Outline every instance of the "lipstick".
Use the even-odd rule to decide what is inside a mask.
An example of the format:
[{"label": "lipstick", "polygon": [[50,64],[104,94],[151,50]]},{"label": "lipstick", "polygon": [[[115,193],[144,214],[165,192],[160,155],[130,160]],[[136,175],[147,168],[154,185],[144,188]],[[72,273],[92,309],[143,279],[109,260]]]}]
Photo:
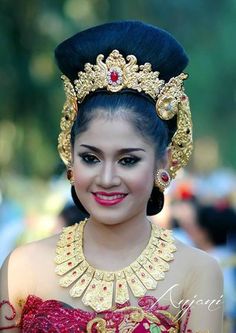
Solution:
[{"label": "lipstick", "polygon": [[101,205],[104,206],[110,206],[115,205],[123,201],[127,195],[126,193],[116,192],[95,192],[93,193],[92,193],[96,202]]}]

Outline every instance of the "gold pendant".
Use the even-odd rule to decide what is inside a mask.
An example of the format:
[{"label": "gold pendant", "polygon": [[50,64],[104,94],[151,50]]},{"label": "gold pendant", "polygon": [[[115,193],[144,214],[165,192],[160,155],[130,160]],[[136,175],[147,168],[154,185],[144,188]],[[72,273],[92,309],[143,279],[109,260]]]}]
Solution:
[{"label": "gold pendant", "polygon": [[175,258],[173,254],[176,250],[172,231],[163,229],[152,223],[152,227],[151,236],[148,244],[141,254],[133,263],[121,270],[112,272],[99,270],[91,266],[86,260],[83,253],[83,234],[84,226],[88,219],[86,219],[78,224],[64,228],[57,243],[55,260],[56,266],[55,273],[60,276],[59,285],[63,287],[68,287],[72,285],[70,292],[71,297],[82,297],[82,302],[97,312],[101,312],[112,308],[113,301],[117,304],[121,305],[129,301],[129,288],[135,297],[141,297],[145,295],[147,291],[156,289],[159,280],[163,280],[165,276],[165,272],[169,270],[169,262]]}]

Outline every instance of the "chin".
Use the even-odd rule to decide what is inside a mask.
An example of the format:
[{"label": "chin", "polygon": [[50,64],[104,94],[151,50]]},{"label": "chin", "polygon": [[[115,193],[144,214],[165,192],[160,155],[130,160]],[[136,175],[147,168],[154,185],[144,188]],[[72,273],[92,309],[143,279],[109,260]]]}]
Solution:
[{"label": "chin", "polygon": [[124,223],[133,218],[137,215],[141,213],[140,209],[137,211],[131,208],[127,209],[121,208],[111,209],[107,208],[103,208],[99,211],[97,207],[96,209],[91,210],[91,212],[92,212],[90,216],[92,220],[95,220],[100,223],[104,225],[116,225]]},{"label": "chin", "polygon": [[103,213],[101,211],[100,215],[98,212],[95,214],[91,214],[90,216],[92,220],[95,220],[100,223],[106,225],[117,225],[122,223],[127,220],[127,215],[124,215],[124,213],[121,214],[109,211]]}]

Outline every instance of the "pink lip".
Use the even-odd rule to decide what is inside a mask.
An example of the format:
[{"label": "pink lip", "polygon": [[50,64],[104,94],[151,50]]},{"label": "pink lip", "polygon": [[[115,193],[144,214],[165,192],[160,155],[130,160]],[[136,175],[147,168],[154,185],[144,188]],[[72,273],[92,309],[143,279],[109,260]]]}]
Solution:
[{"label": "pink lip", "polygon": [[105,192],[99,191],[97,192],[93,192],[93,194],[97,195],[95,194],[107,196],[122,195],[126,195],[126,193],[118,192]]},{"label": "pink lip", "polygon": [[[96,193],[92,193],[96,202],[101,205],[104,206],[110,206],[115,205],[119,203],[124,200],[127,195],[126,193],[116,192],[108,192],[110,193],[104,192],[94,192]],[[99,195],[108,196],[106,197],[117,195],[125,195],[122,197],[111,200],[107,200],[103,198],[98,197],[97,194]]]}]

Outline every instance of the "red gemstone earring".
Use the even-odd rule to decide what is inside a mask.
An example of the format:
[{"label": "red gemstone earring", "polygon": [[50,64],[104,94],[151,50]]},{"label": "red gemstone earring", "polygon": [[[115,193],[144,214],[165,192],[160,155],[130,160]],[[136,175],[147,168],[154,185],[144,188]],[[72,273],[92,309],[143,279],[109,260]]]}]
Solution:
[{"label": "red gemstone earring", "polygon": [[72,171],[71,167],[68,167],[67,172],[67,178],[72,186],[73,185],[74,185],[73,171]]},{"label": "red gemstone earring", "polygon": [[155,186],[159,188],[161,192],[165,192],[163,191],[169,186],[171,179],[170,175],[169,174],[166,170],[162,169],[159,169],[156,174],[155,179]]}]

